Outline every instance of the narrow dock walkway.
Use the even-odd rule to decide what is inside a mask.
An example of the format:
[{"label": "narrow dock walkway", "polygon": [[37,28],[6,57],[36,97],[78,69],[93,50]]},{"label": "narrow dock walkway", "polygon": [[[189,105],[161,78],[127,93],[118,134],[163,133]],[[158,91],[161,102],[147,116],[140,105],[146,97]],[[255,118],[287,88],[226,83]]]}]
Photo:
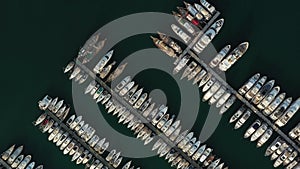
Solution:
[{"label": "narrow dock walkway", "polygon": [[6,168],[4,169],[13,169],[10,167],[11,166],[7,164],[6,161],[4,161],[1,157],[0,160],[0,164]]},{"label": "narrow dock walkway", "polygon": [[68,127],[60,120],[51,112],[48,110],[46,110],[47,115],[51,117],[54,121],[58,123],[60,127],[69,133],[73,138],[74,139],[79,143],[86,149],[103,164],[109,168],[110,169],[114,169],[114,167],[110,164],[101,156],[92,148],[86,143],[74,132]]},{"label": "narrow dock walkway", "polygon": [[178,58],[177,57],[174,63],[175,65],[178,64],[179,61],[188,53],[199,40],[202,36],[211,26],[216,20],[220,15],[220,12],[217,11],[212,17],[210,20],[205,26],[202,30],[199,30],[199,33],[198,33],[187,47]]},{"label": "narrow dock walkway", "polygon": [[270,126],[271,126],[276,133],[281,137],[287,141],[290,145],[294,147],[294,149],[298,151],[298,153],[300,153],[300,149],[298,145],[292,140],[283,132],[272,122],[265,116],[253,105],[241,95],[234,89],[217,73],[209,66],[194,53],[191,51],[187,52],[191,55],[194,60],[195,60],[202,66],[218,80],[222,85],[228,89],[243,103],[255,113],[259,117],[263,120]]},{"label": "narrow dock walkway", "polygon": [[[74,61],[75,61],[78,66],[87,73],[88,73],[90,77],[92,77],[96,81],[106,90],[111,93],[112,97],[117,101],[127,108],[133,114],[140,120],[143,122],[148,122],[148,120],[143,116],[142,116],[140,112],[135,109],[130,105],[122,98],[116,93],[108,86],[98,77],[88,68],[80,62],[75,59]],[[198,169],[203,169],[199,165],[180,149],[167,137],[153,125],[149,122],[150,123],[144,123],[145,127],[146,126],[159,137],[169,146],[171,147],[178,152],[179,152],[182,157],[186,160],[194,167]]]}]

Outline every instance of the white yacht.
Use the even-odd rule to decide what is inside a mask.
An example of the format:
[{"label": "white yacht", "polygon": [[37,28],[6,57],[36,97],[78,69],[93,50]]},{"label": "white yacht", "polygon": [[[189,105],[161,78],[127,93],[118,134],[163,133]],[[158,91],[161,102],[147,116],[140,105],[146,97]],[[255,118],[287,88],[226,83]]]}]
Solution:
[{"label": "white yacht", "polygon": [[240,107],[237,112],[233,114],[229,121],[229,123],[233,123],[234,122],[238,119],[239,119],[241,115],[245,112],[247,108],[246,105],[244,105]]},{"label": "white yacht", "polygon": [[46,95],[42,100],[38,102],[39,108],[42,110],[46,110],[52,101],[52,98],[50,96]]},{"label": "white yacht", "polygon": [[234,104],[236,100],[236,96],[232,95],[227,99],[227,100],[223,106],[222,107],[219,113],[222,114],[223,114]]},{"label": "white yacht", "polygon": [[207,73],[208,72],[204,69],[203,68],[200,72],[195,78],[193,82],[193,85],[197,83],[201,80],[202,80],[202,79]]},{"label": "white yacht", "polygon": [[1,154],[1,158],[5,161],[9,158],[15,148],[15,145],[12,145],[11,147]]},{"label": "white yacht", "polygon": [[263,123],[253,134],[250,139],[251,142],[252,140],[252,142],[257,140],[259,138],[265,133],[268,128],[268,125],[265,123]]},{"label": "white yacht", "polygon": [[273,133],[273,131],[270,127],[269,129],[267,129],[265,133],[261,136],[257,143],[257,147],[260,147],[266,143],[271,137]]},{"label": "white yacht", "polygon": [[171,27],[172,29],[176,34],[177,35],[187,44],[191,39],[191,37],[180,28],[176,25],[174,24],[172,24]]},{"label": "white yacht", "polygon": [[7,160],[7,163],[10,165],[14,162],[16,158],[20,155],[23,149],[23,146],[19,146],[9,157]]},{"label": "white yacht", "polygon": [[186,68],[183,73],[180,79],[182,80],[183,79],[188,76],[188,75],[192,73],[193,70],[197,67],[197,63],[193,61],[186,67]]},{"label": "white yacht", "polygon": [[263,110],[263,114],[265,115],[269,115],[281,104],[284,99],[286,95],[286,93],[282,93],[276,97],[270,104],[268,107]]},{"label": "white yacht", "polygon": [[253,96],[252,103],[253,103],[257,105],[258,104],[263,100],[261,99],[264,99],[267,94],[271,91],[274,85],[275,81],[274,80],[270,80],[272,81],[267,82],[254,97]]},{"label": "white yacht", "polygon": [[202,5],[195,3],[194,4],[195,8],[204,16],[205,20],[209,20],[212,16],[203,6],[202,8]]},{"label": "white yacht", "polygon": [[266,82],[267,78],[268,77],[264,76],[262,78],[257,81],[259,82],[256,82],[254,86],[245,94],[246,99],[250,100],[254,98],[254,97],[260,90],[264,84]]},{"label": "white yacht", "polygon": [[222,27],[224,23],[224,19],[220,19],[218,20],[213,24],[212,25],[203,35],[193,48],[198,54],[202,52],[207,46],[214,38],[219,32]]},{"label": "white yacht", "polygon": [[243,126],[244,123],[248,120],[251,115],[251,110],[247,109],[246,111],[242,116],[236,123],[234,127],[234,129],[238,129]]},{"label": "white yacht", "polygon": [[207,73],[201,80],[198,86],[199,88],[206,84],[212,77],[213,76],[209,73]]},{"label": "white yacht", "polygon": [[202,141],[197,141],[197,142],[193,144],[193,145],[187,152],[188,156],[191,156],[189,157],[193,156],[200,146],[201,142]]},{"label": "white yacht", "polygon": [[241,95],[243,95],[247,93],[254,85],[259,79],[260,77],[260,73],[258,73],[256,74],[249,79],[238,91]]},{"label": "white yacht", "polygon": [[208,148],[207,148],[200,157],[199,162],[203,163],[209,155],[213,150],[214,149]]},{"label": "white yacht", "polygon": [[119,95],[122,96],[123,96],[134,86],[135,82],[133,81],[129,83],[125,86],[125,87],[120,90]]},{"label": "white yacht", "polygon": [[292,97],[288,97],[290,98],[285,99],[276,109],[270,116],[270,118],[274,121],[282,117],[285,112],[288,108],[289,106],[292,102]]},{"label": "white yacht", "polygon": [[93,72],[97,74],[98,73],[101,71],[111,58],[114,52],[112,49],[111,51],[109,51],[106,55],[102,57],[95,67],[94,66]]},{"label": "white yacht", "polygon": [[24,158],[24,155],[19,155],[14,161],[11,165],[12,168],[16,168],[21,162]]},{"label": "white yacht", "polygon": [[173,74],[176,75],[174,74],[180,73],[178,72],[184,68],[182,67],[185,67],[188,62],[189,61],[191,56],[189,55],[185,55],[178,63],[173,70]]},{"label": "white yacht", "polygon": [[217,108],[219,108],[225,104],[228,99],[232,96],[231,92],[228,90],[226,91],[225,92],[223,95],[218,101],[216,105]]},{"label": "white yacht", "polygon": [[202,92],[205,92],[209,90],[213,85],[216,81],[217,80],[213,77],[209,79],[209,80],[204,86],[202,90]]},{"label": "white yacht", "polygon": [[131,81],[131,77],[129,76],[126,77],[120,82],[119,83],[115,88],[114,90],[117,92],[119,92],[122,88],[126,87],[124,86],[126,85]]},{"label": "white yacht", "polygon": [[88,86],[86,88],[84,93],[87,94],[91,92],[91,91],[96,85],[97,84],[95,80],[92,80]]},{"label": "white yacht", "polygon": [[25,156],[25,157],[20,163],[17,167],[17,169],[25,169],[26,165],[27,166],[30,161],[32,157],[31,155],[29,155]]},{"label": "white yacht", "polygon": [[175,140],[179,135],[181,131],[181,128],[183,127],[179,126],[169,137],[171,141],[175,141]]},{"label": "white yacht", "polygon": [[289,133],[289,136],[293,139],[295,139],[300,136],[300,123],[298,123],[298,125],[292,129]]},{"label": "white yacht", "polygon": [[284,142],[280,137],[277,137],[268,147],[265,152],[265,156],[269,156],[281,146]]},{"label": "white yacht", "polygon": [[269,106],[270,104],[275,98],[279,93],[280,92],[280,88],[281,87],[277,86],[273,88],[260,103],[257,105],[258,109],[262,110]]},{"label": "white yacht", "polygon": [[287,124],[289,121],[296,113],[299,110],[300,106],[300,98],[298,98],[285,112],[275,123],[277,125],[280,127],[281,127]]},{"label": "white yacht", "polygon": [[231,47],[231,45],[228,45],[224,47],[215,57],[209,64],[211,68],[214,68],[219,65],[219,64],[228,53],[230,51]]},{"label": "white yacht", "polygon": [[247,138],[251,136],[261,125],[261,121],[257,119],[247,130],[244,135],[244,138]]},{"label": "white yacht", "polygon": [[202,69],[201,66],[197,65],[195,69],[187,76],[188,81],[189,81],[196,77],[196,75],[198,75]]},{"label": "white yacht", "polygon": [[226,87],[222,86],[221,86],[218,91],[214,94],[213,95],[210,99],[209,98],[208,104],[211,105],[215,104],[221,97],[225,92],[227,89]]},{"label": "white yacht", "polygon": [[243,42],[230,53],[219,65],[219,68],[220,70],[225,72],[226,71],[234,65],[237,60],[239,60],[245,53],[248,49],[249,47],[249,43],[247,42]]}]

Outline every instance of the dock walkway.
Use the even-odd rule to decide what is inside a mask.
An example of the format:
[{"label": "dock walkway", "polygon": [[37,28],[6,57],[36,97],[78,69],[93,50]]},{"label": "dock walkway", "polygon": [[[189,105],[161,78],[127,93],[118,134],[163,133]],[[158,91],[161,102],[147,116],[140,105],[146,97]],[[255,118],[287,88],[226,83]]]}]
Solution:
[{"label": "dock walkway", "polygon": [[6,161],[4,161],[1,157],[0,160],[0,164],[6,168],[4,169],[13,169],[10,167],[11,166],[7,164]]},{"label": "dock walkway", "polygon": [[188,52],[194,60],[195,60],[202,66],[225,87],[229,90],[230,90],[232,94],[233,94],[244,104],[249,108],[259,117],[264,121],[270,126],[271,126],[276,133],[290,144],[296,150],[300,153],[300,149],[298,145],[292,140],[283,132],[272,122],[265,116],[253,105],[241,95],[227,83],[224,79],[202,60],[201,61],[200,57],[190,50]]},{"label": "dock walkway", "polygon": [[70,134],[70,136],[83,146],[86,149],[103,164],[109,168],[110,169],[114,169],[114,167],[109,163],[92,148],[85,142],[73,131],[60,120],[51,112],[48,110],[46,110],[47,115],[51,117],[55,122],[57,122],[62,129]]}]

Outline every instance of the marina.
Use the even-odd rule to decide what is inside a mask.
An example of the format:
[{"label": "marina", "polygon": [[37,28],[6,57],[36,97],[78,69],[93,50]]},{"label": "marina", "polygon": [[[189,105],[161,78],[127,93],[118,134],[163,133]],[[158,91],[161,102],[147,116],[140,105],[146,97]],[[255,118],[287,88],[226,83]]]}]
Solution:
[{"label": "marina", "polygon": [[229,89],[231,93],[235,95],[239,100],[249,108],[259,117],[270,126],[271,126],[274,131],[281,137],[285,140],[292,146],[293,146],[295,150],[297,150],[300,154],[300,148],[297,143],[296,143],[292,140],[283,132],[272,122],[264,115],[254,106],[247,100],[234,89],[216,72],[202,60],[195,54],[191,51],[187,52],[202,66],[210,73],[211,73],[213,77],[214,77],[224,86],[228,89]]},{"label": "marina", "polygon": [[93,149],[85,142],[75,133],[60,120],[51,112],[48,110],[46,110],[47,115],[51,117],[56,122],[60,125],[59,126],[69,133],[72,137],[86,149],[89,150],[90,154],[91,152],[93,156],[110,169],[114,169],[114,167],[109,163]]},{"label": "marina", "polygon": [[140,114],[137,110],[132,108],[126,101],[117,94],[98,77],[88,68],[79,61],[75,59],[76,65],[81,66],[79,67],[87,73],[88,73],[90,77],[92,77],[96,81],[106,90],[110,92],[113,98],[114,98],[127,108],[132,113],[139,119],[150,129],[159,137],[168,145],[174,149],[178,152],[179,152],[181,156],[185,159],[194,167],[198,169],[203,169],[199,165],[180,149],[167,137],[161,132],[153,125],[152,124],[147,122],[148,120]]},{"label": "marina", "polygon": [[[243,82],[239,81],[248,75],[258,72],[275,79],[281,86],[282,91],[289,93],[289,97],[295,98],[299,93],[299,78],[294,78],[295,72],[293,68],[297,67],[299,59],[296,55],[299,25],[290,26],[290,32],[297,32],[291,36],[277,36],[277,42],[290,42],[278,44],[271,39],[280,31],[280,27],[273,27],[278,21],[283,20],[287,23],[295,22],[298,14],[290,15],[290,11],[297,11],[298,2],[289,2],[289,8],[283,8],[281,3],[267,0],[263,2],[254,0],[245,2],[211,1],[221,11],[227,23],[222,30],[222,36],[218,36],[212,44],[218,49],[226,43],[234,44],[241,39],[249,40],[251,44],[251,50],[240,64],[226,74],[229,79],[225,80],[219,70],[210,67],[204,54],[198,54],[193,48],[206,30],[221,15],[218,11],[212,15],[211,20],[201,28],[201,32],[193,34],[180,25],[174,22],[192,38],[181,52],[175,51],[178,55],[177,62],[187,55],[191,56],[189,63],[192,61],[197,63],[211,74],[214,79],[235,96],[237,101],[221,118],[218,128],[208,140],[200,144],[208,144],[215,149],[213,153],[216,157],[208,168],[213,169],[236,169],[240,168],[247,169],[260,168],[267,169],[274,168],[269,164],[274,162],[274,167],[292,169],[299,168],[299,156],[292,153],[291,149],[299,155],[300,138],[299,131],[300,125],[295,123],[299,118],[299,113],[283,128],[279,127],[255,105],[246,99],[240,94],[235,86],[239,86]],[[24,3],[16,9],[10,10],[17,2],[7,2],[8,7],[3,11],[5,15],[4,25],[5,33],[3,37],[3,42],[4,54],[11,57],[4,57],[6,63],[14,63],[14,67],[19,69],[11,69],[11,64],[4,64],[2,70],[12,70],[7,74],[2,74],[9,82],[4,88],[2,95],[3,100],[1,128],[3,129],[3,137],[0,142],[3,149],[13,142],[30,146],[30,153],[45,163],[44,168],[68,168],[79,169],[85,166],[69,162],[70,158],[61,154],[53,144],[48,144],[45,135],[31,125],[32,119],[37,115],[36,106],[32,106],[41,95],[48,92],[60,96],[64,96],[66,100],[72,100],[71,85],[61,73],[61,67],[73,56],[77,54],[78,48],[90,33],[109,21],[112,21],[121,16],[147,11],[156,11],[168,13],[184,2],[159,1],[137,2],[129,3],[125,1],[115,2],[110,1],[89,3],[83,2],[77,2],[70,5],[59,2],[44,3],[40,2]],[[147,91],[158,88],[163,90],[167,96],[169,109],[172,114],[177,109],[178,99],[177,87],[170,75],[159,71],[148,70],[134,77],[135,82],[139,82]],[[116,61],[120,61],[130,54],[144,48],[153,48],[153,44],[149,42],[149,34],[127,38],[113,47],[116,52]],[[205,100],[199,104],[199,112],[193,128],[195,132],[194,137],[203,134],[208,117],[207,112],[211,99],[219,86],[202,85],[207,90]],[[261,121],[260,125],[265,124],[274,132],[269,141],[265,136],[266,132],[260,137],[268,140],[261,149],[256,148],[254,143],[250,141],[252,133],[257,138],[256,131],[252,129],[247,140],[241,138],[249,124],[254,122],[254,118]],[[233,131],[233,126],[228,124],[228,120],[240,103],[242,103],[253,112],[251,116],[239,130]],[[108,91],[114,93],[115,99],[129,110],[132,115],[144,122],[145,117],[115,92],[109,85],[105,86],[108,82],[102,78],[95,77],[94,72],[90,71],[88,78],[92,77]],[[157,156],[146,158],[136,158],[136,162],[145,169],[156,168],[173,168],[164,159]],[[105,40],[102,35],[106,36],[108,44],[112,41],[110,34],[115,31],[101,32],[101,39],[91,53],[81,50],[82,54],[89,54],[76,65],[83,69],[85,63],[96,58],[93,54],[97,53],[104,45]],[[290,146],[284,150],[286,144],[272,155],[273,162],[261,154],[277,135]],[[167,145],[173,145],[184,159],[189,158],[183,150],[179,148],[154,125],[145,121],[145,126],[160,137]],[[119,133],[125,135],[132,135],[132,131],[115,123],[115,119],[111,118],[109,114],[104,113],[105,120]],[[18,81],[25,81],[22,85],[11,78],[6,78],[13,74],[20,75],[20,69],[22,74]],[[0,157],[0,168],[12,168]],[[58,122],[64,123],[48,110],[47,115]],[[12,41],[18,41],[19,50],[12,50]],[[191,163],[190,168],[207,168],[197,163]],[[187,71],[183,80],[189,79],[191,74]],[[279,11],[288,15],[270,15]],[[56,12],[50,14],[52,6],[56,6]],[[17,32],[17,28],[24,28],[25,33]],[[101,156],[103,165],[106,161],[105,156]],[[78,83],[79,75],[72,80]],[[221,165],[220,157],[227,163]],[[191,138],[191,143],[195,143],[195,139]],[[286,165],[290,159],[292,165]],[[134,66],[129,61],[129,67]],[[180,72],[179,78],[183,72],[184,68]],[[78,9],[82,9],[82,12],[78,13]],[[110,61],[107,65],[114,65]],[[71,130],[75,136],[76,131]],[[136,22],[136,28],[140,22]],[[214,80],[208,82],[213,84]],[[111,133],[107,133],[108,138]],[[147,18],[143,19],[148,22]],[[222,91],[220,95],[226,91]]]}]

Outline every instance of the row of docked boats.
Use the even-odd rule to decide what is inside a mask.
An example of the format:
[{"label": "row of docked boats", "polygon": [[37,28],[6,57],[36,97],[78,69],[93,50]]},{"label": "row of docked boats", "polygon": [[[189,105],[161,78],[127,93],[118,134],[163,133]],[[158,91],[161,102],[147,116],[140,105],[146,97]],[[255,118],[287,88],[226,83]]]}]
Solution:
[{"label": "row of docked boats", "polygon": [[289,137],[297,141],[299,145],[300,143],[300,123],[298,123],[298,125],[293,128],[289,133]]},{"label": "row of docked boats", "polygon": [[[41,110],[47,110],[53,113],[59,120],[63,121],[68,115],[70,111],[70,108],[68,104],[64,103],[64,100],[59,100],[59,98],[57,97],[53,99],[48,95],[45,95],[43,99],[38,102],[38,105]],[[52,125],[54,122],[53,120]],[[40,121],[37,122],[40,123]],[[36,123],[35,125],[37,125]]]},{"label": "row of docked boats", "polygon": [[[97,75],[102,79],[106,79],[106,82],[111,82],[121,75],[122,71],[123,72],[127,65],[127,63],[122,64],[117,67],[113,72],[112,70],[113,66],[117,63],[114,61],[110,64],[107,66],[105,66],[108,62],[112,56],[113,52],[113,50],[109,52],[104,56],[102,57],[99,63],[101,63],[102,64],[97,64],[94,70],[94,72],[98,72],[95,74]],[[69,80],[73,80],[79,84],[82,84],[88,79],[89,75],[88,73],[83,70],[80,66],[76,66],[76,64],[74,61],[70,61],[64,69],[64,73],[69,73]]]},{"label": "row of docked boats", "polygon": [[293,102],[292,101],[292,97],[287,97],[285,92],[280,93],[280,86],[275,86],[275,81],[271,80],[267,81],[267,76],[261,76],[259,72],[250,78],[238,91],[242,95],[260,110],[264,115],[269,117],[277,126],[281,127],[285,126],[296,113],[300,107],[300,98]]},{"label": "row of docked boats", "polygon": [[[96,158],[90,150],[99,155],[103,155],[109,146],[109,142],[106,141],[106,138],[100,139],[100,137],[94,133],[97,131],[91,126],[85,122],[81,116],[72,115],[66,122],[65,127],[57,122],[49,126],[49,118],[53,121],[47,114],[48,113],[44,113],[36,120],[35,125],[39,125],[41,131],[49,133],[48,140],[56,144],[60,149],[65,154],[72,156],[71,161],[75,161],[77,165],[82,164],[86,165],[86,168],[97,169],[104,169],[109,168],[102,163]],[[119,166],[122,161],[121,152],[116,152],[116,150],[112,150],[105,159],[115,168]],[[83,145],[82,142],[86,143],[88,146],[88,148]],[[125,163],[125,169],[128,167]],[[47,95],[48,99],[50,97]]]},{"label": "row of docked boats", "polygon": [[180,55],[182,52],[182,50],[180,46],[171,38],[165,34],[160,32],[158,32],[159,38],[161,39],[159,39],[155,37],[151,36],[151,38],[156,46],[165,53],[169,56],[173,58],[177,58],[179,53]]},{"label": "row of docked boats", "polygon": [[[192,133],[187,134],[188,130],[184,131],[180,134],[182,128],[180,125],[180,120],[175,121],[175,117],[167,113],[168,107],[164,105],[161,105],[155,108],[156,103],[152,103],[152,98],[147,98],[148,94],[143,92],[143,88],[139,89],[137,84],[133,81],[130,76],[126,76],[114,89],[114,91],[131,106],[147,119],[149,122],[169,138],[173,142],[177,141],[175,146],[179,145],[184,153],[191,158],[193,157],[197,162],[200,158],[202,162],[205,162],[205,166],[211,168],[223,168],[224,163],[220,163],[221,159],[219,159],[215,162],[213,161],[215,156],[212,153],[212,149],[205,145],[200,147],[201,142],[196,140],[196,138],[189,138]],[[141,120],[137,117],[127,108],[114,99],[109,92],[105,91],[102,86],[98,86],[93,90],[102,93],[98,97],[95,97],[95,92],[90,93],[96,101],[104,105],[108,113],[111,113],[119,118],[119,123],[127,124],[127,127],[134,131],[138,138],[141,138],[145,143],[143,144],[149,144],[153,139],[156,134],[143,124]],[[174,161],[172,166],[177,166],[177,168],[185,168],[191,165],[184,158],[169,145],[167,145],[163,140],[159,140],[153,148],[153,151],[157,149],[160,157],[166,156],[166,160],[172,157],[178,160]],[[95,87],[95,82],[92,81],[87,88],[91,85]],[[99,97],[103,99],[98,100]]]},{"label": "row of docked boats", "polygon": [[[24,148],[23,145],[16,147],[16,145],[13,145],[4,152],[1,155],[2,160],[4,160],[7,164],[9,166],[12,168],[21,169],[34,169],[32,168],[39,169],[43,169],[43,165],[36,166],[36,164],[34,161],[30,161],[32,160],[32,156],[30,155],[26,155],[22,154],[23,148]],[[3,164],[0,164],[0,167],[4,168],[6,167],[1,165]]]},{"label": "row of docked boats", "polygon": [[216,12],[215,7],[211,5],[211,4],[204,0],[201,0],[200,3],[194,3],[193,5],[189,3],[184,1],[184,3],[185,7],[177,7],[178,13],[173,11],[173,14],[178,23],[187,30],[190,34],[195,35],[195,33],[199,31],[199,29],[203,29],[203,28]]},{"label": "row of docked boats", "polygon": [[270,158],[273,162],[274,160],[274,167],[278,167],[282,165],[283,166],[287,169],[298,169],[300,166],[300,159],[298,155],[298,151],[293,149],[292,146],[285,142],[281,137],[277,137],[268,147],[265,153],[265,156],[270,156]]},{"label": "row of docked boats", "polygon": [[224,114],[233,104],[236,100],[236,96],[232,94],[230,90],[229,90],[224,86],[210,73],[203,67],[195,61],[191,60],[191,56],[186,54],[174,69],[172,74],[176,74],[178,73],[187,65],[181,76],[181,79],[187,78],[188,82],[189,81],[193,80],[193,84],[195,85],[197,84],[199,88],[202,88],[202,92],[204,92],[204,95],[202,101],[204,102],[209,101],[207,102],[211,105],[216,104],[216,108],[220,108],[220,114]]},{"label": "row of docked boats", "polygon": [[107,40],[106,38],[102,40],[100,40],[100,34],[96,34],[92,36],[80,50],[78,54],[78,55],[77,59],[83,63],[84,64],[85,64],[91,61],[99,52],[104,46]]},{"label": "row of docked boats", "polygon": [[[172,12],[176,20],[180,26],[173,24],[171,26],[172,30],[183,40],[185,44],[188,44],[192,39],[191,35],[194,36],[207,25],[208,22],[216,12],[215,8],[210,4],[206,1],[200,1],[200,4],[196,3],[192,4],[185,2],[184,3],[185,7],[177,7],[178,11],[179,12]],[[219,26],[220,22],[215,22],[214,27]],[[212,32],[206,34],[206,38],[211,38],[208,36],[210,36]],[[195,47],[197,51],[198,50],[198,46],[196,45]],[[186,30],[184,30],[181,28],[182,27]],[[188,33],[184,32],[187,31],[188,31]]]}]

